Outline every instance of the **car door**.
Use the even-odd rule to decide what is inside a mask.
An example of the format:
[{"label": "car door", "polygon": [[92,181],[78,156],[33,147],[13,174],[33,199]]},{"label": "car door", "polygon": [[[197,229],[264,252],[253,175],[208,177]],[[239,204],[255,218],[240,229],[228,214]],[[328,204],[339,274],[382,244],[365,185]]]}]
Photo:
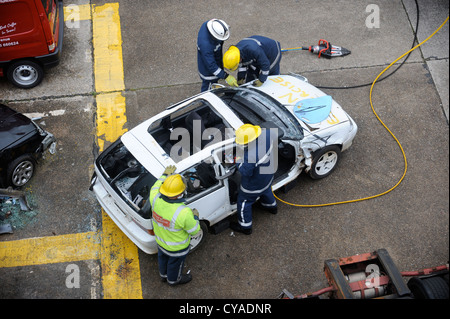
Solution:
[{"label": "car door", "polygon": [[218,222],[226,217],[231,213],[230,209],[228,189],[226,180],[220,178],[220,172],[214,161],[210,160],[208,161],[203,161],[192,166],[181,173],[185,181],[187,187],[186,192],[186,204],[193,209],[196,208],[199,213],[200,220],[207,220],[210,226]]}]

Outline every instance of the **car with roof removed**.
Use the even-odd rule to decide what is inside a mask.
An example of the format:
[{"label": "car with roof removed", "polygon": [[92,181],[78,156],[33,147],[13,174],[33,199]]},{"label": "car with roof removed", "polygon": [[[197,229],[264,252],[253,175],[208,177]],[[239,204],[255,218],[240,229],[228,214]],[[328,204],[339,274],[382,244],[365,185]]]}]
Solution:
[{"label": "car with roof removed", "polygon": [[198,210],[202,230],[191,241],[191,249],[198,247],[208,232],[218,232],[223,230],[223,222],[236,212],[240,175],[236,167],[241,149],[235,144],[235,132],[242,124],[249,123],[276,132],[277,138],[272,160],[276,163],[272,190],[288,189],[304,170],[314,179],[321,179],[332,173],[336,168],[342,152],[348,150],[357,132],[357,124],[332,97],[310,84],[305,77],[293,74],[270,76],[262,86],[256,87],[250,83],[237,87],[220,87],[199,94],[171,106],[125,133],[101,153],[96,159],[94,165],[95,172],[91,182],[91,188],[105,211],[118,226],[140,249],[149,254],[158,253],[153,231],[151,206],[148,200],[151,187],[169,165],[175,165],[178,173],[182,175],[187,186],[186,203],[190,208]]}]

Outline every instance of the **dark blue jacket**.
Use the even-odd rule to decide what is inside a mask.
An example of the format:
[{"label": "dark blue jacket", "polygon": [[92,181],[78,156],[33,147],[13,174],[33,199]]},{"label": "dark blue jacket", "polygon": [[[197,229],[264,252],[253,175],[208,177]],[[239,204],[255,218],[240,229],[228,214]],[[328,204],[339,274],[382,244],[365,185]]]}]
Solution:
[{"label": "dark blue jacket", "polygon": [[210,33],[207,27],[207,22],[204,22],[200,28],[198,33],[197,46],[197,52],[198,68],[199,74],[202,80],[213,81],[219,79],[224,79],[227,75],[223,69],[223,59],[222,51],[223,41],[216,40]]},{"label": "dark blue jacket", "polygon": [[241,174],[241,191],[250,194],[259,194],[261,193],[271,186],[276,168],[276,162],[273,157],[274,151],[273,147],[276,147],[275,141],[273,136],[270,136],[270,129],[262,129],[261,135],[255,141],[250,142],[244,153],[244,158],[240,160],[237,160],[238,164],[238,169]]},{"label": "dark blue jacket", "polygon": [[279,64],[281,59],[281,49],[280,44],[278,41],[262,36],[254,35],[240,41],[236,46],[240,51],[241,63],[238,75],[238,80],[245,78],[245,74],[248,67],[256,68],[260,70],[259,79],[261,82],[265,82],[271,70],[277,67],[279,68]]}]

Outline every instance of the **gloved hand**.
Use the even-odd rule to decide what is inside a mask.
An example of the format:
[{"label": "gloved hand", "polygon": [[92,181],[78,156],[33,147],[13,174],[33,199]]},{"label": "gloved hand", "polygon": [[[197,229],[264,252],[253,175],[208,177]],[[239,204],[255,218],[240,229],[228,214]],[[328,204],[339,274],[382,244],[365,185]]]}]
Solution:
[{"label": "gloved hand", "polygon": [[199,214],[198,210],[194,208],[193,210],[192,208],[192,211],[194,215],[194,219],[199,220]]},{"label": "gloved hand", "polygon": [[236,87],[238,87],[238,84],[236,78],[230,74],[225,78],[225,82],[226,81],[228,85]]},{"label": "gloved hand", "polygon": [[253,82],[253,86],[258,87],[259,87],[264,83],[262,82],[258,79]]},{"label": "gloved hand", "polygon": [[245,83],[245,79],[241,79],[237,81],[237,82],[239,86],[244,84]]},{"label": "gloved hand", "polygon": [[168,175],[166,176],[173,174],[175,172],[176,168],[176,166],[172,165],[168,165],[170,166],[167,166],[163,173],[163,175]]}]

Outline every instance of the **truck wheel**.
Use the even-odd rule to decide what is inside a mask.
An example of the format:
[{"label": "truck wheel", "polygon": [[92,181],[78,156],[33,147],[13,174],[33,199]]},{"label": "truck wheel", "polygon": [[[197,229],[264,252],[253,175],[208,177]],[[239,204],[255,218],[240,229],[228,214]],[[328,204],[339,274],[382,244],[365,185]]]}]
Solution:
[{"label": "truck wheel", "polygon": [[335,145],[331,145],[317,151],[313,155],[313,160],[309,174],[311,178],[316,179],[320,179],[326,177],[332,173],[335,169],[340,159],[341,151],[339,146]]},{"label": "truck wheel", "polygon": [[8,165],[7,174],[7,183],[12,186],[19,187],[23,186],[33,177],[35,167],[35,163],[33,157],[26,154],[19,157],[13,161]]},{"label": "truck wheel", "polygon": [[442,277],[436,276],[437,277],[422,278],[414,277],[409,280],[407,285],[413,294],[416,299],[449,299],[449,286],[446,282]]},{"label": "truck wheel", "polygon": [[197,249],[200,245],[200,244],[204,242],[206,237],[207,237],[208,232],[208,228],[205,222],[204,221],[200,221],[200,229],[199,233],[195,236],[191,237],[190,248],[190,250],[191,252]]},{"label": "truck wheel", "polygon": [[26,89],[34,87],[41,83],[43,78],[44,74],[43,68],[38,64],[34,62],[27,60],[22,60],[12,63],[8,68],[7,73],[7,77],[10,82],[17,87]]}]

